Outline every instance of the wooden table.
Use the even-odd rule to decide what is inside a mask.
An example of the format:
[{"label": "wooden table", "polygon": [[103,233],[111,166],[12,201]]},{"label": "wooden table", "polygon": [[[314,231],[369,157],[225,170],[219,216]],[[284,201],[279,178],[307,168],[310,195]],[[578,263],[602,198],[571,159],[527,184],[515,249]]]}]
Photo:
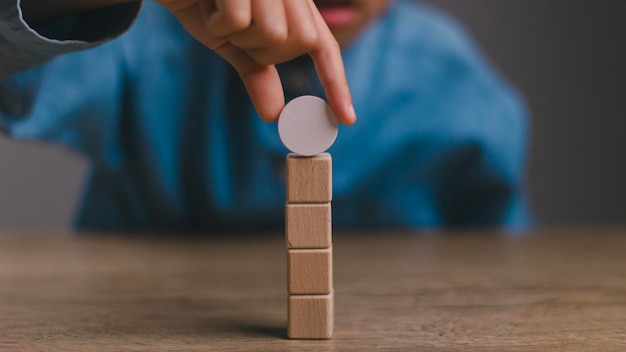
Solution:
[{"label": "wooden table", "polygon": [[336,338],[329,341],[291,341],[286,339],[285,250],[281,235],[232,236],[212,239],[169,239],[80,236],[60,238],[11,235],[0,238],[0,351],[365,351],[369,350],[426,351],[452,350],[467,351],[626,351],[626,229],[568,230],[534,232],[521,237],[492,233],[336,233],[335,245]]}]

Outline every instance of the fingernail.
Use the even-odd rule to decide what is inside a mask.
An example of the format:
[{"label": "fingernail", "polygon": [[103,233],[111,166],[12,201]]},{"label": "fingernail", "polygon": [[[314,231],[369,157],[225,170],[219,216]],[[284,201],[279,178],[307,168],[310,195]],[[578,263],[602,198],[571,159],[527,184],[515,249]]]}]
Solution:
[{"label": "fingernail", "polygon": [[348,110],[350,118],[351,118],[352,123],[355,123],[357,119],[356,112],[353,104],[350,104],[349,110]]}]

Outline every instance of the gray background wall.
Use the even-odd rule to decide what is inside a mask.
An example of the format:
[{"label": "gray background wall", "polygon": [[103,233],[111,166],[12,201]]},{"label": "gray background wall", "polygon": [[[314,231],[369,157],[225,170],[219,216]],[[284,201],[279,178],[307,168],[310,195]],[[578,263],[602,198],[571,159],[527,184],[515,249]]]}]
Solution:
[{"label": "gray background wall", "polygon": [[530,108],[533,127],[528,179],[532,208],[538,220],[544,223],[564,223],[585,224],[626,222],[626,23],[626,0],[430,0],[462,21],[492,61],[525,95]]},{"label": "gray background wall", "polygon": [[0,230],[7,229],[62,229],[70,227],[75,211],[76,205],[79,201],[84,180],[87,174],[87,163],[85,159],[62,148],[30,143],[20,143],[4,139],[0,134]]},{"label": "gray background wall", "polygon": [[[544,224],[563,224],[626,223],[626,20],[626,0],[429,0],[464,23],[485,53],[500,70],[525,95],[532,117],[532,142],[529,161],[528,186],[532,210],[538,221]],[[75,205],[80,197],[80,188],[86,172],[85,160],[55,148],[21,144],[0,139],[0,228],[64,227],[69,225]]]}]

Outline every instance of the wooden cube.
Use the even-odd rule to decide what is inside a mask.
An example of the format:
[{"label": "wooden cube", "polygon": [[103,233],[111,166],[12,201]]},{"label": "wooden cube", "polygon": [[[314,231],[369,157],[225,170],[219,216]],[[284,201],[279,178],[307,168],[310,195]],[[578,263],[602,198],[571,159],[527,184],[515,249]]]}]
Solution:
[{"label": "wooden cube", "polygon": [[332,241],[331,206],[329,202],[324,204],[287,204],[285,212],[286,228],[286,238],[287,248],[291,249],[295,248],[308,249],[321,249],[330,248]]},{"label": "wooden cube", "polygon": [[328,295],[290,295],[288,305],[288,337],[294,339],[328,339],[332,338],[334,325],[334,298],[332,293]]},{"label": "wooden cube", "polygon": [[323,153],[318,155],[310,157],[306,157],[293,154],[287,155],[286,168],[287,198],[287,203],[329,203],[332,199],[332,160],[330,154]]},{"label": "wooden cube", "polygon": [[296,249],[288,250],[288,292],[291,294],[302,294],[307,295],[328,294],[332,292],[332,247],[325,249]]}]

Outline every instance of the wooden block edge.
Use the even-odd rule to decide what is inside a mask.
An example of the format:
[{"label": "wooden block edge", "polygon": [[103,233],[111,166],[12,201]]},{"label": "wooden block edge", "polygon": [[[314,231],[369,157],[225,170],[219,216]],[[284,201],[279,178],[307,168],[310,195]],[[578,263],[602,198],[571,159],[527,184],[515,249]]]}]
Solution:
[{"label": "wooden block edge", "polygon": [[[333,246],[323,249],[288,249],[287,258],[287,292],[291,295],[325,295],[330,294],[334,291],[333,254]],[[328,287],[328,291],[310,292],[303,292],[295,290],[291,287],[291,258],[290,253],[304,253],[306,252],[316,252],[318,253],[323,252],[329,254],[328,273],[328,281],[327,283]]]},{"label": "wooden block edge", "polygon": [[[327,203],[315,203],[311,204],[301,203],[292,204],[288,203],[285,204],[285,245],[287,249],[327,249],[332,247],[333,242],[332,207],[330,202]],[[321,241],[319,245],[314,244],[312,245],[299,245],[299,244],[290,242],[290,240],[295,240],[295,236],[291,236],[289,222],[290,217],[289,214],[289,208],[301,208],[307,207],[326,208],[329,214],[325,221],[328,228],[325,238]]]},{"label": "wooden block edge", "polygon": [[[334,332],[334,320],[335,316],[334,309],[335,304],[334,291],[329,294],[325,295],[289,295],[288,298],[287,335],[289,339],[306,340],[328,340],[333,338]],[[327,317],[327,324],[325,333],[321,336],[294,336],[292,329],[292,325],[291,321],[292,317],[291,306],[291,299],[294,298],[298,299],[315,298],[321,298],[323,297],[327,297],[329,302],[328,306]]]}]

